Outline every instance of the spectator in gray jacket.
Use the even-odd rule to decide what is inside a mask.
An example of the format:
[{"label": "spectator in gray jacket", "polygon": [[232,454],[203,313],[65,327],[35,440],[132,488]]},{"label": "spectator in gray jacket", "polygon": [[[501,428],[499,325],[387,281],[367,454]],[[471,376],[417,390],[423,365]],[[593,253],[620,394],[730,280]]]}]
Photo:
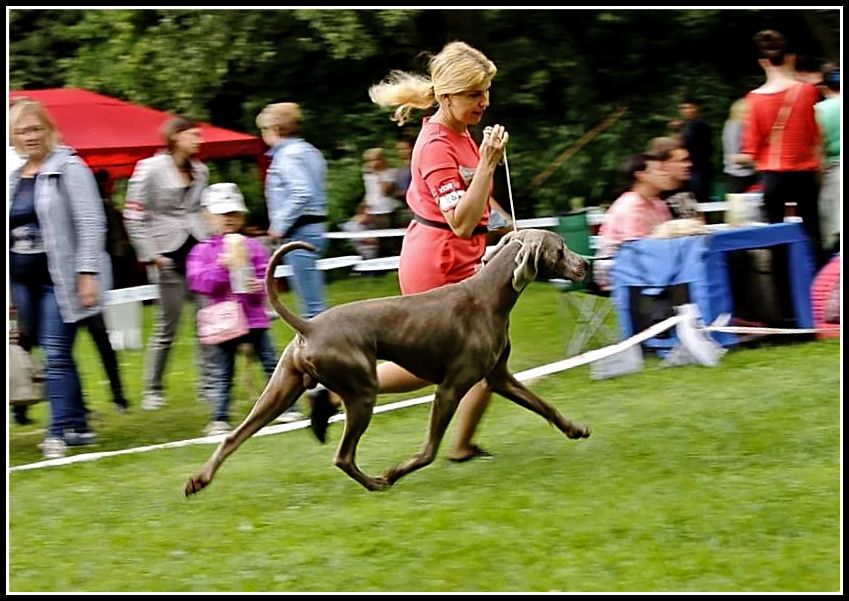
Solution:
[{"label": "spectator in gray jacket", "polygon": [[[124,206],[124,220],[139,261],[148,265],[150,278],[158,282],[159,306],[146,357],[141,408],[156,409],[165,404],[163,380],[167,358],[177,330],[184,300],[186,296],[186,259],[193,245],[208,238],[207,225],[202,214],[201,195],[208,182],[208,168],[197,159],[202,142],[200,124],[184,117],[175,117],[163,124],[162,133],[166,148],[149,158],[139,161],[129,181]],[[214,397],[214,378],[210,371],[212,348],[201,344],[196,359],[199,377],[198,394],[210,403]]]},{"label": "spectator in gray jacket", "polygon": [[93,444],[95,437],[88,424],[80,380],[72,353],[78,323],[102,311],[103,293],[111,287],[110,263],[105,248],[106,223],[96,183],[90,170],[71,148],[59,144],[59,131],[41,103],[28,99],[19,99],[9,111],[10,138],[19,154],[27,160],[9,174],[10,286],[21,332],[42,348],[45,360],[45,390],[51,413],[50,424],[41,447],[46,459],[63,458],[67,445]]},{"label": "spectator in gray jacket", "polygon": [[727,193],[744,193],[758,183],[758,177],[753,167],[749,164],[741,164],[736,160],[741,151],[742,133],[748,107],[747,99],[743,97],[738,99],[731,105],[728,117],[723,126],[722,139],[724,158],[724,171],[727,183]]}]

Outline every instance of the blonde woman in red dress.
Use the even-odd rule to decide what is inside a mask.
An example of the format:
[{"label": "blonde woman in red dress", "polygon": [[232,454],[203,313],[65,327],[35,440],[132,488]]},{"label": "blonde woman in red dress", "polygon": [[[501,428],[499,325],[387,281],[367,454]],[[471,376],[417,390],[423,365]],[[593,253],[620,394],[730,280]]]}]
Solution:
[{"label": "blonde woman in red dress", "polygon": [[[397,107],[393,119],[403,126],[413,109],[438,108],[434,114],[424,119],[412,152],[411,169],[412,179],[406,198],[414,219],[406,231],[400,256],[399,279],[402,294],[411,294],[462,281],[476,273],[484,254],[494,172],[508,141],[508,134],[502,125],[494,125],[478,148],[468,129],[479,124],[489,104],[489,89],[497,68],[483,53],[462,42],[456,41],[448,44],[429,61],[429,76],[393,70],[386,79],[369,89],[371,100],[382,107]],[[452,461],[491,456],[470,441],[492,395],[482,380],[466,394],[458,407],[456,436],[447,454]],[[407,392],[434,384],[420,379],[393,363],[385,362],[377,366],[381,393]],[[319,440],[323,439],[330,405],[326,394],[324,404],[314,403],[312,425]]]}]

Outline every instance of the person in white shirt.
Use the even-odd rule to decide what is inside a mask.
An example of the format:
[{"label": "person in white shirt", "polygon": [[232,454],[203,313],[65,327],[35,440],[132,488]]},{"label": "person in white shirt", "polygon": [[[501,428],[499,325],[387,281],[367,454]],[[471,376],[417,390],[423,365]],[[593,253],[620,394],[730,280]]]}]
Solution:
[{"label": "person in white shirt", "polygon": [[[368,229],[388,229],[396,225],[398,210],[402,205],[395,197],[396,189],[396,171],[388,167],[384,150],[378,146],[365,151],[363,155],[363,180],[365,191],[363,202],[365,213],[363,222]],[[379,256],[397,255],[400,251],[400,241],[387,238],[365,240],[365,242],[375,248]]]},{"label": "person in white shirt", "polygon": [[383,148],[375,147],[365,151],[363,155],[363,180],[365,188],[365,203],[371,229],[381,229],[393,226],[392,215],[399,206],[398,201],[394,198],[395,184],[395,173],[393,169],[388,168]]}]

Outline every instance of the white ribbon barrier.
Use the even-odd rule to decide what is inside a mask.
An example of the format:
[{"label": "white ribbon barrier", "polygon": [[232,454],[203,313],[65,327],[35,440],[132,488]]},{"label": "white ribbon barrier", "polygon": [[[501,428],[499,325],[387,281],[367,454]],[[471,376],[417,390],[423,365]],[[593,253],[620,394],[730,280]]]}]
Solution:
[{"label": "white ribbon barrier", "polygon": [[[816,334],[822,330],[814,328],[801,329],[787,328],[776,328],[748,326],[709,326],[702,329],[707,332],[712,332],[736,334],[764,335],[783,334]],[[830,329],[825,330],[830,332]]]},{"label": "white ribbon barrier", "polygon": [[132,287],[109,290],[104,293],[104,305],[108,306],[132,302],[159,299],[158,286],[155,284],[148,284]]},{"label": "white ribbon barrier", "polygon": [[[678,335],[683,347],[704,365],[715,365],[724,350],[705,335],[711,331],[741,334],[808,334],[818,331],[813,329],[795,329],[748,327],[734,327],[714,325],[706,327],[700,324],[695,305],[676,307],[679,313],[623,341],[600,349],[592,350],[570,358],[516,373],[514,377],[523,382],[533,380],[607,358],[631,348],[673,327],[678,327]],[[225,435],[216,435],[120,450],[79,454],[66,457],[10,467],[9,472],[22,471],[92,461],[108,457],[202,444],[218,444]],[[387,412],[427,403],[434,399],[433,393],[419,397],[377,406],[374,410],[374,414]],[[253,436],[257,437],[302,429],[309,427],[309,420],[302,420],[297,422],[267,426]],[[345,420],[344,413],[330,417],[330,423]],[[715,323],[726,320],[728,316],[721,316]]]},{"label": "white ribbon barrier", "polygon": [[109,290],[104,293],[104,308],[103,315],[109,335],[110,343],[114,350],[139,349],[143,348],[142,331],[142,301],[159,299],[158,285],[154,284],[148,284],[132,287]]}]

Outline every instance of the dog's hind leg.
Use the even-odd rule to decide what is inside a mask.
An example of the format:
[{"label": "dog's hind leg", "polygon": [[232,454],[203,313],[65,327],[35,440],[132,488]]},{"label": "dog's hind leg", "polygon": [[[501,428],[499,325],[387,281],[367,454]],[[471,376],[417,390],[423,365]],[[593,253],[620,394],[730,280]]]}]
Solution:
[{"label": "dog's hind leg", "polygon": [[227,435],[210,457],[200,472],[189,478],[183,488],[186,496],[196,493],[210,484],[216,472],[225,459],[231,454],[246,440],[292,405],[305,390],[302,379],[302,374],[292,368],[288,357],[284,357],[279,364],[253,408],[243,422]]},{"label": "dog's hind leg", "polygon": [[384,477],[391,485],[405,475],[428,465],[433,461],[437,453],[439,446],[447,428],[458,407],[460,400],[474,383],[473,381],[468,384],[447,386],[444,383],[437,388],[431,410],[429,430],[425,443],[420,451],[405,463],[392,467],[384,473]]},{"label": "dog's hind leg", "polygon": [[349,394],[343,397],[346,415],[344,432],[338,447],[334,461],[335,465],[370,491],[381,490],[391,485],[383,478],[376,478],[368,476],[359,469],[356,464],[356,449],[363,434],[370,424],[375,403],[375,393],[368,395],[361,394],[356,396]]},{"label": "dog's hind leg", "polygon": [[592,433],[590,427],[567,419],[555,408],[536,395],[517,380],[506,368],[506,361],[501,360],[487,377],[487,381],[492,391],[525,408],[538,414],[553,424],[571,439],[586,438]]}]

